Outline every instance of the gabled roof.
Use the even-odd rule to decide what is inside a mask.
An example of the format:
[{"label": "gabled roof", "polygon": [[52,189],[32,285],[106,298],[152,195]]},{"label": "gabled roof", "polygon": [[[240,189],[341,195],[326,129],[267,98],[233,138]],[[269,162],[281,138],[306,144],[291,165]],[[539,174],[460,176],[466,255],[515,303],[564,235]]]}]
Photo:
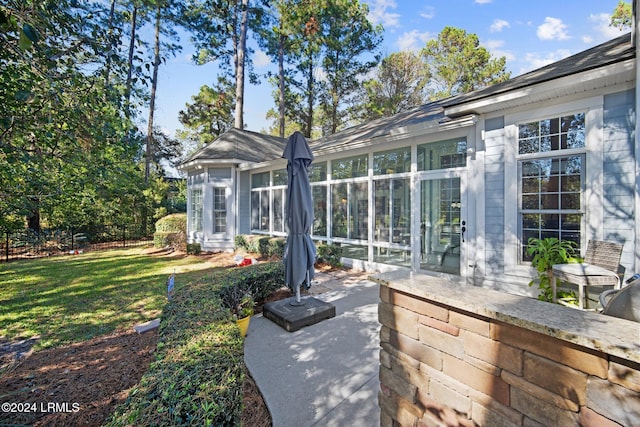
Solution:
[{"label": "gabled roof", "polygon": [[197,151],[184,161],[182,162],[181,166],[186,166],[199,160],[211,161],[212,160],[217,160],[240,163],[244,162],[257,163],[276,159],[281,157],[286,143],[286,139],[250,131],[232,128],[221,135],[213,141]]}]

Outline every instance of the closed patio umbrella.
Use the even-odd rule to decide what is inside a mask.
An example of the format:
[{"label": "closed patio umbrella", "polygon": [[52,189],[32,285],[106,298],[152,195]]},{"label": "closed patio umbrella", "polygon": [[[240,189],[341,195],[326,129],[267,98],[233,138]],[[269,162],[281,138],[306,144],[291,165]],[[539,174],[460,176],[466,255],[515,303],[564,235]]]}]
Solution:
[{"label": "closed patio umbrella", "polygon": [[316,258],[316,248],[310,235],[313,218],[313,209],[311,189],[308,174],[308,169],[314,158],[310,148],[305,138],[300,132],[296,131],[289,138],[282,157],[287,159],[288,184],[286,202],[286,221],[288,234],[286,242],[283,261],[285,266],[285,283],[292,291],[296,292],[296,303],[301,305],[305,303],[300,301],[300,286],[304,283],[308,289],[314,276],[314,265]]}]

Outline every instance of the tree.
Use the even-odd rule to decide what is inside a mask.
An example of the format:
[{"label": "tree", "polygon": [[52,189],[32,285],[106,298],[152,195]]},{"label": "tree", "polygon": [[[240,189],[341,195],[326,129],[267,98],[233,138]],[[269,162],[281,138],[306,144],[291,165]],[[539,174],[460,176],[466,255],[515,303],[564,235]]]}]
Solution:
[{"label": "tree", "polygon": [[217,137],[232,127],[234,122],[232,113],[234,104],[233,89],[232,84],[223,77],[219,77],[216,89],[206,85],[201,86],[199,93],[191,98],[193,102],[190,104],[186,104],[186,109],[179,112],[179,121],[189,130],[182,135],[189,139],[196,141],[199,147],[207,144],[211,142]]},{"label": "tree", "polygon": [[[126,66],[134,62],[126,60],[119,47],[127,45],[121,41],[127,15],[117,8],[120,3],[63,1],[49,2],[7,0],[0,8],[0,107],[0,226],[6,230],[21,226],[26,221],[31,228],[38,230],[43,221],[45,225],[90,223],[118,221],[127,222],[142,221],[144,214],[139,206],[153,204],[156,198],[145,199],[145,191],[142,148],[145,140],[131,121],[127,110],[122,108],[125,98]],[[137,63],[132,73],[136,78],[143,75]],[[163,149],[157,153],[171,155]],[[135,81],[131,81],[132,88],[136,88]]]},{"label": "tree", "polygon": [[[345,105],[349,104],[360,85],[359,80],[377,64],[380,58],[375,53],[382,40],[382,34],[383,30],[381,26],[374,27],[367,18],[368,6],[360,3],[356,0],[334,0],[328,2],[322,16],[324,21],[320,24],[324,27],[323,33],[324,37],[323,44],[324,51],[322,66],[326,76],[325,90],[321,94],[321,107],[325,121],[321,124],[324,130],[323,134],[333,134],[345,124],[346,120]],[[372,55],[370,60],[362,60],[365,54]]]},{"label": "tree", "polygon": [[286,121],[288,114],[287,105],[291,105],[286,99],[291,100],[291,91],[286,90],[291,82],[291,71],[285,70],[285,57],[292,55],[296,41],[296,36],[299,32],[299,16],[298,9],[301,5],[294,0],[277,0],[272,3],[272,7],[268,7],[259,16],[263,21],[257,26],[256,38],[259,45],[278,65],[278,71],[275,79],[271,74],[267,74],[269,79],[276,82],[277,90],[274,97],[278,108],[277,115],[271,110],[267,116],[277,119],[278,124],[276,133],[281,137],[285,137]]},{"label": "tree", "polygon": [[425,89],[430,77],[427,69],[417,55],[410,51],[403,51],[390,54],[384,58],[374,73],[373,77],[363,82],[357,106],[354,114],[359,121],[367,121],[390,116],[405,111],[423,104],[425,100]]},{"label": "tree", "polygon": [[620,29],[621,31],[627,29],[632,28],[633,22],[633,14],[632,7],[631,3],[626,2],[622,0],[619,0],[618,4],[614,10],[611,15],[610,26]]},{"label": "tree", "polygon": [[155,104],[159,67],[164,59],[161,56],[161,49],[165,50],[171,54],[174,54],[182,48],[178,45],[173,43],[161,43],[161,34],[163,33],[172,40],[177,39],[177,34],[172,27],[176,19],[173,14],[174,8],[171,0],[156,0],[156,6],[154,54],[152,64],[153,68],[151,82],[151,91],[148,122],[147,139],[145,161],[145,181],[149,180],[150,165],[155,155],[151,149],[155,146],[153,141]]},{"label": "tree", "polygon": [[506,57],[492,58],[489,52],[479,45],[478,37],[474,34],[467,34],[464,30],[452,27],[445,27],[438,36],[437,40],[430,40],[420,53],[431,75],[430,87],[432,100],[440,99],[486,87],[510,79],[510,72],[506,72]]},{"label": "tree", "polygon": [[248,51],[246,40],[250,16],[258,12],[254,8],[250,8],[248,0],[187,0],[184,5],[182,16],[182,21],[192,34],[192,40],[198,52],[194,60],[198,65],[219,60],[221,66],[233,80],[236,88],[235,101],[235,127],[240,129],[244,128],[243,114],[245,70],[251,64],[250,57],[245,56]]}]

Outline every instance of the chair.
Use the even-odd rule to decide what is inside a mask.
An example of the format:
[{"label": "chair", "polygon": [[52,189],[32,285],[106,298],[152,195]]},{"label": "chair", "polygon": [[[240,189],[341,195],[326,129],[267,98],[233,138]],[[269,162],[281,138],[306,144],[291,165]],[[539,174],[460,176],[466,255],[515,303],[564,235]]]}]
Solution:
[{"label": "chair", "polygon": [[622,253],[623,245],[612,242],[589,240],[583,263],[556,264],[552,266],[552,294],[553,302],[556,303],[557,279],[578,285],[579,291],[579,309],[588,308],[588,286],[612,286],[616,289],[620,289],[621,283],[618,273],[620,259]]}]

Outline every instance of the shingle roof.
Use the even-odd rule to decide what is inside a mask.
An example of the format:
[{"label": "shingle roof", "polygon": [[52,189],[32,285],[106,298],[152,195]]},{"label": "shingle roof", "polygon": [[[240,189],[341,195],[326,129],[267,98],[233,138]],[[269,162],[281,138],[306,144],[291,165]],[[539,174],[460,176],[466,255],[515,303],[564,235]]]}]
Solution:
[{"label": "shingle roof", "polygon": [[589,70],[599,68],[635,57],[635,49],[631,43],[631,35],[627,33],[604,43],[530,72],[520,75],[498,84],[442,100],[445,108],[454,106],[530,86]]},{"label": "shingle roof", "polygon": [[245,130],[232,128],[207,145],[197,151],[184,161],[183,164],[202,159],[211,160],[236,160],[244,162],[261,162],[276,159],[281,157],[286,143],[286,139]]}]

